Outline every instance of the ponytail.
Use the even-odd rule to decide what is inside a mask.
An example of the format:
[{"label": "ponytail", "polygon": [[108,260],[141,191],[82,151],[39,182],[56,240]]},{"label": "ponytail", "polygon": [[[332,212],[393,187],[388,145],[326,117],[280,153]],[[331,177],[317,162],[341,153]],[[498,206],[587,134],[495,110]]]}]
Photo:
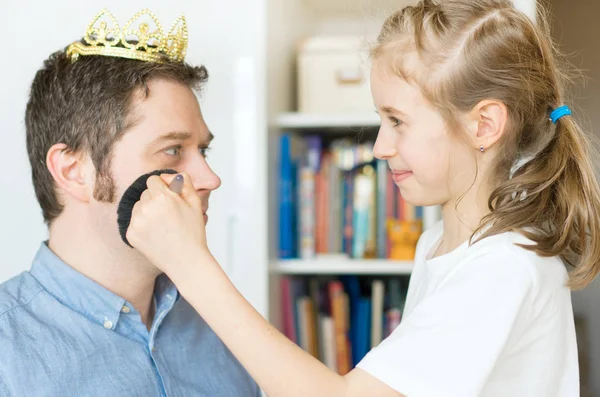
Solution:
[{"label": "ponytail", "polygon": [[492,212],[483,220],[482,225],[492,225],[479,238],[507,231],[518,231],[536,244],[522,246],[544,257],[559,256],[572,268],[570,275],[569,286],[574,289],[585,288],[600,272],[600,190],[590,158],[591,145],[585,135],[572,117],[562,117],[557,123],[554,136],[547,146],[530,161],[519,169],[512,178],[501,184],[491,195],[489,205]]}]

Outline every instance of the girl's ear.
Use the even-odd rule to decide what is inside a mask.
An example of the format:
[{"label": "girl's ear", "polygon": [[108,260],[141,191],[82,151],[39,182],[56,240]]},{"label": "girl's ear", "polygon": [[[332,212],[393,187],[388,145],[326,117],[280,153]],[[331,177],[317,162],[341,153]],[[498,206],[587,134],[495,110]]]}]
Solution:
[{"label": "girl's ear", "polygon": [[496,100],[483,100],[474,107],[469,116],[470,121],[469,125],[473,126],[471,137],[473,141],[474,148],[478,150],[483,147],[486,150],[494,146],[504,134],[508,118],[508,114],[506,106],[503,102]]}]

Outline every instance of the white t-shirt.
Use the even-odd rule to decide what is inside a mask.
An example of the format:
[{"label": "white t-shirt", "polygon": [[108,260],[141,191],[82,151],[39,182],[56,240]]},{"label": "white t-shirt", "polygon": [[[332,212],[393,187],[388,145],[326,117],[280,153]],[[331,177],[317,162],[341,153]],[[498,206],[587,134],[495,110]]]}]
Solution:
[{"label": "white t-shirt", "polygon": [[442,237],[443,226],[441,222],[425,232],[419,241],[402,322],[396,330],[359,363],[358,367],[408,397],[555,397],[579,397],[579,377],[576,339],[570,291],[565,285],[568,278],[564,263],[558,258],[543,258],[514,244],[533,244],[518,233],[506,233],[486,238],[471,246],[466,243],[448,254],[431,259],[426,258]]}]

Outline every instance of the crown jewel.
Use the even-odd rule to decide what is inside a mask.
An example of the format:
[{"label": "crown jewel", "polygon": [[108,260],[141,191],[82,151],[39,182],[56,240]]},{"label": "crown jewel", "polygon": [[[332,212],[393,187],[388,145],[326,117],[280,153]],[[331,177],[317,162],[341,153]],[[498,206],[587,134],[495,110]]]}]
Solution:
[{"label": "crown jewel", "polygon": [[[131,18],[121,30],[115,18],[108,10],[104,9],[90,22],[81,41],[74,42],[67,49],[67,55],[75,62],[79,56],[96,55],[119,57],[161,63],[167,60],[178,62],[183,62],[186,54],[187,47],[188,33],[186,21],[183,15],[176,20],[167,34],[165,35],[162,26],[154,14],[146,9],[139,12]],[[143,20],[150,19],[149,23]]]}]

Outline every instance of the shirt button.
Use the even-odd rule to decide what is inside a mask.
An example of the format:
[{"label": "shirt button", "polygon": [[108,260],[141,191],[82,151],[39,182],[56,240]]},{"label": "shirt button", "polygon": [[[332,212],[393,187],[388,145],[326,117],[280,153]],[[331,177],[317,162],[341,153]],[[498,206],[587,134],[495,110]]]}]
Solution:
[{"label": "shirt button", "polygon": [[128,306],[124,305],[121,309],[121,312],[126,314],[130,313],[130,308]]},{"label": "shirt button", "polygon": [[113,327],[113,323],[109,320],[105,320],[104,324],[103,324],[106,329],[111,329]]}]

